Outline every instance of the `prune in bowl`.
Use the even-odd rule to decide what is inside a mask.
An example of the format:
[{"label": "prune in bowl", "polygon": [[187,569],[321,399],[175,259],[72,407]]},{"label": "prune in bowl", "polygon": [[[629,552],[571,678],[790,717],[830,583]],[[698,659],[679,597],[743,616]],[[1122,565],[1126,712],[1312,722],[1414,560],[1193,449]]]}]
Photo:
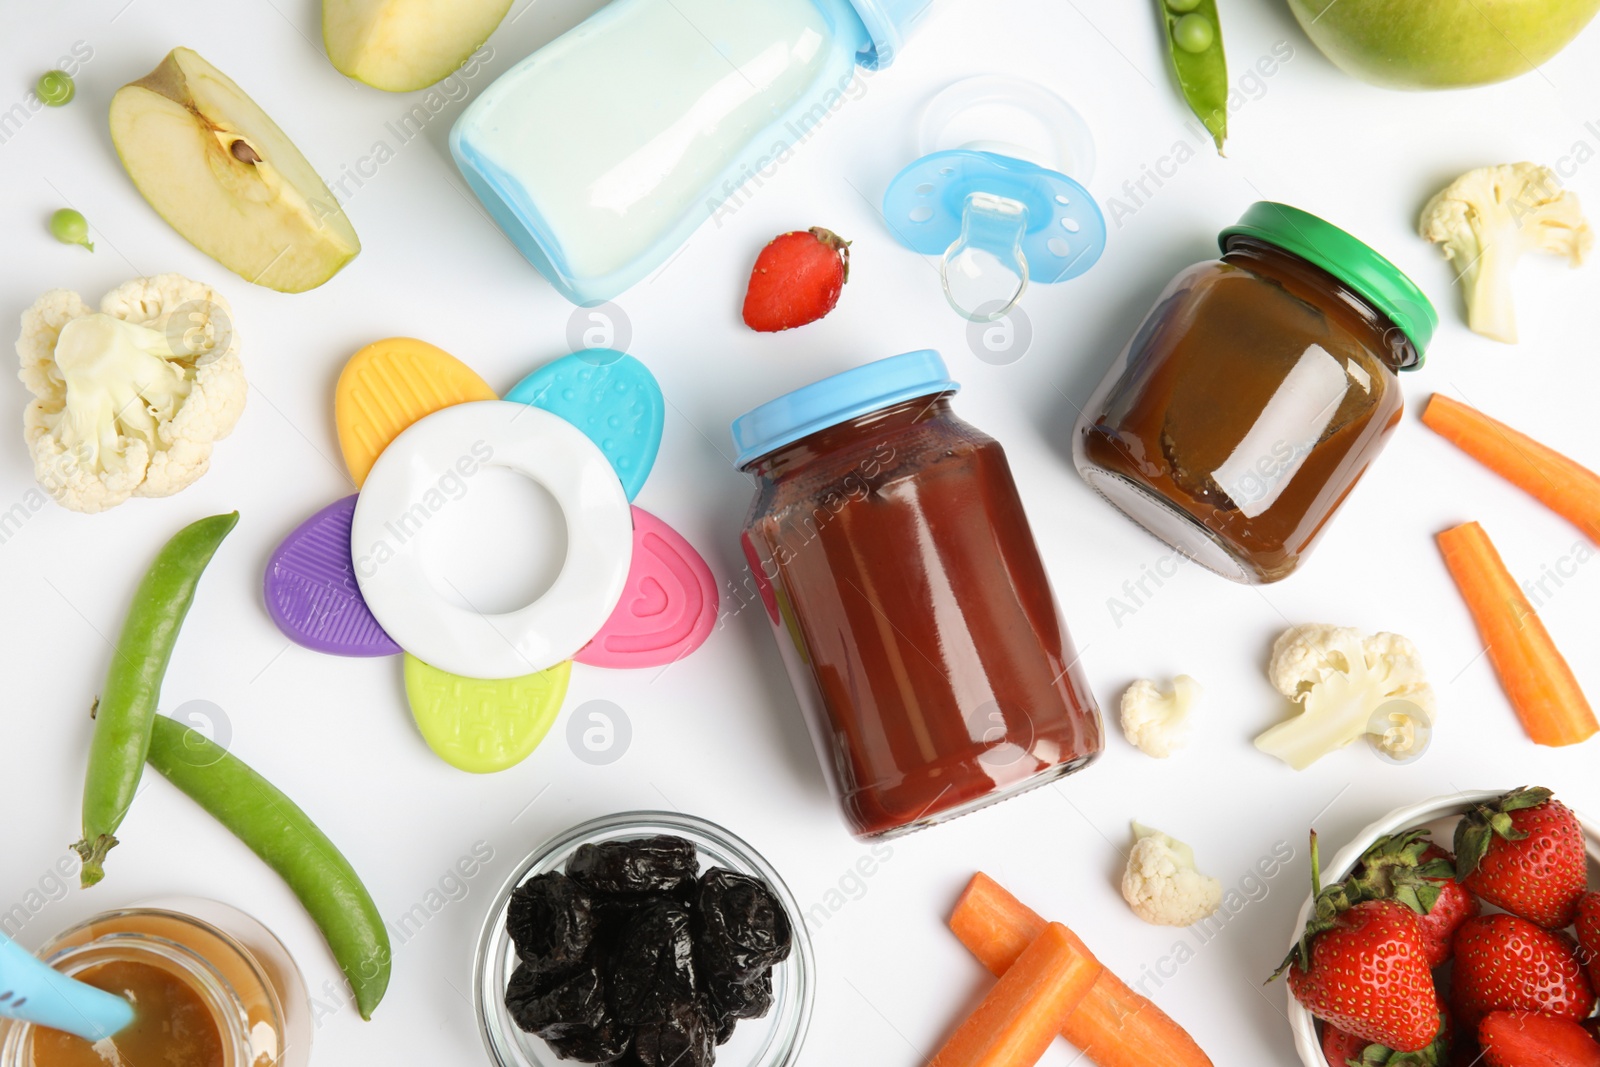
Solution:
[{"label": "prune in bowl", "polygon": [[[606,817],[573,828],[532,853],[509,878],[485,917],[474,973],[474,999],[490,1063],[498,1067],[554,1067],[579,1063],[609,1063],[616,1067],[685,1067],[715,1063],[720,1067],[793,1067],[809,1024],[814,988],[814,960],[797,903],[772,867],[746,843],[712,823],[675,813],[637,812]],[[596,1016],[590,972],[598,973],[605,1000]]]}]

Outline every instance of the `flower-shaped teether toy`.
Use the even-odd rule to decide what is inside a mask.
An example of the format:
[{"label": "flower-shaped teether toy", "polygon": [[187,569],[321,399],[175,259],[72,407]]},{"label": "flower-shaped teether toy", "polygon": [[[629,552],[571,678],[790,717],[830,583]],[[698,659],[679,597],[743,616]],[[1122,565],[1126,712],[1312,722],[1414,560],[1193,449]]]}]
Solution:
[{"label": "flower-shaped teether toy", "polygon": [[[347,363],[336,387],[335,412],[341,451],[359,492],[312,515],[272,553],[265,579],[266,606],[281,630],[304,647],[337,655],[365,657],[403,654],[407,701],[427,743],[452,766],[479,773],[503,770],[528,756],[551,728],[564,698],[573,662],[612,668],[663,666],[699,648],[714,626],[718,599],[715,581],[700,554],[660,519],[632,504],[654,464],[662,432],[665,405],[656,380],[638,359],[598,348],[560,359],[533,372],[501,399],[467,366],[434,346],[412,339],[389,339],[366,347]],[[546,592],[522,608],[502,614],[480,613],[442,595],[419,533],[448,500],[447,489],[485,467],[507,468],[543,486],[564,513],[568,548],[558,576]]]}]

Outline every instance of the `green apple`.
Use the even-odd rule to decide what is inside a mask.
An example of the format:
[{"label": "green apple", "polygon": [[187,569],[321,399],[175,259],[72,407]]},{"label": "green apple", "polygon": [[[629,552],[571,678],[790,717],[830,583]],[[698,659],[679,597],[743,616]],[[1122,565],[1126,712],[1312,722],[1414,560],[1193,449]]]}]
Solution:
[{"label": "green apple", "polygon": [[1528,73],[1560,52],[1589,23],[1600,7],[1600,0],[1288,0],[1302,27],[1321,51],[1346,72],[1377,85],[1405,89],[1441,89],[1483,85]]},{"label": "green apple", "polygon": [[177,232],[219,263],[252,282],[283,292],[301,292],[323,284],[360,252],[358,236],[322,179],[275,122],[232,81],[191,49],[177,48],[150,74],[117,90],[110,107],[110,134],[121,161],[141,194]]},{"label": "green apple", "polygon": [[328,56],[338,71],[373,87],[394,92],[414,91],[432,85],[456,70],[488,39],[507,13],[512,0],[323,0],[323,37]]}]

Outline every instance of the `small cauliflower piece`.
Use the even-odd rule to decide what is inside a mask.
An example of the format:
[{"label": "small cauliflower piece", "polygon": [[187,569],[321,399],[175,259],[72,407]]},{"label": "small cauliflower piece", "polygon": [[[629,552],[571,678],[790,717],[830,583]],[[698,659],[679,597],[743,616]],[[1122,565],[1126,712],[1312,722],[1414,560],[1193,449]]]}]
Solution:
[{"label": "small cauliflower piece", "polygon": [[1152,680],[1141,679],[1133,683],[1123,694],[1120,707],[1121,726],[1129,742],[1151,757],[1166,759],[1186,743],[1190,712],[1203,694],[1202,686],[1190,676],[1178,675],[1166,691]]},{"label": "small cauliflower piece", "polygon": [[16,348],[22,364],[18,375],[35,398],[24,412],[24,432],[39,484],[68,509],[89,513],[107,510],[134,496],[159,497],[179,492],[207,472],[213,443],[231,433],[245,405],[246,386],[227,300],[210,287],[175,274],[133,280],[106,295],[96,313],[75,293],[59,289],[42,295],[24,314]]},{"label": "small cauliflower piece", "polygon": [[1270,681],[1281,693],[1301,706],[1300,714],[1260,734],[1255,745],[1300,771],[1324,755],[1370,733],[1388,757],[1402,761],[1424,743],[1436,716],[1435,696],[1414,643],[1399,635],[1384,632],[1368,637],[1356,629],[1323,625],[1307,625],[1286,630],[1275,642],[1269,666]]},{"label": "small cauliflower piece", "polygon": [[1222,882],[1197,871],[1193,848],[1169,836],[1134,822],[1135,843],[1129,854],[1121,885],[1122,895],[1136,915],[1148,924],[1171,926],[1189,926],[1214,913],[1221,904]]},{"label": "small cauliflower piece", "polygon": [[1467,307],[1469,329],[1484,336],[1511,344],[1517,340],[1512,288],[1512,270],[1523,252],[1542,251],[1567,257],[1573,267],[1582,264],[1594,240],[1575,193],[1564,191],[1551,169],[1527,162],[1479,168],[1462,175],[1429,201],[1422,213],[1419,231],[1426,240],[1439,245],[1458,272]]}]

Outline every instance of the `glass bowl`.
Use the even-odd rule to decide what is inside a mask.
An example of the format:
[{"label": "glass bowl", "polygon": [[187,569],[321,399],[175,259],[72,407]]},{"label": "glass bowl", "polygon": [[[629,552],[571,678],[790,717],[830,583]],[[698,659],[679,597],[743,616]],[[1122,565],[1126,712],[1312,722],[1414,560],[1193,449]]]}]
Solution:
[{"label": "glass bowl", "polygon": [[576,1061],[561,1060],[542,1040],[517,1028],[505,1006],[504,992],[518,961],[505,924],[512,892],[531,877],[562,869],[580,845],[666,834],[689,840],[698,847],[704,870],[715,865],[764,879],[792,919],[793,947],[788,958],[773,969],[773,1006],[765,1018],[740,1021],[730,1040],[716,1050],[717,1067],[784,1067],[796,1063],[812,1015],[816,963],[801,912],[790,890],[774,870],[749,844],[717,825],[692,816],[656,811],[631,811],[603,817],[573,827],[537,848],[508,878],[491,905],[480,936],[473,974],[473,998],[489,1061],[499,1067],[573,1067]]},{"label": "glass bowl", "polygon": [[[1330,884],[1347,876],[1360,858],[1380,837],[1410,828],[1425,827],[1431,830],[1435,841],[1450,849],[1456,823],[1473,805],[1494,799],[1509,790],[1469,791],[1437,797],[1394,810],[1367,827],[1323,866],[1323,884]],[[1298,1054],[1305,1067],[1327,1067],[1321,1048],[1321,1023],[1297,1001],[1291,992],[1287,994],[1289,1023]],[[1574,812],[1584,830],[1589,861],[1589,883],[1591,889],[1600,888],[1600,826],[1580,812]],[[1290,946],[1296,943],[1310,916],[1314,900],[1309,896],[1300,911],[1291,934]],[[1485,912],[1498,910],[1485,903]]]}]

